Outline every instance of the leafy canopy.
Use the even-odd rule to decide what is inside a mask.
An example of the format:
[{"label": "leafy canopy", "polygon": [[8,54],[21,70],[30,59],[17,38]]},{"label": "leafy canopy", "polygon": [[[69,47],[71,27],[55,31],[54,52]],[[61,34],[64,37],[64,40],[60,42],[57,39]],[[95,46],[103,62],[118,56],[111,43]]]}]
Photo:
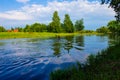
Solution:
[{"label": "leafy canopy", "polygon": [[84,24],[83,19],[79,19],[81,20],[77,20],[75,23],[75,25],[76,31],[80,31],[84,29]]},{"label": "leafy canopy", "polygon": [[61,24],[60,19],[58,15],[58,12],[56,10],[53,14],[52,21],[49,25],[49,27],[52,32],[56,32],[57,33],[61,32]]},{"label": "leafy canopy", "polygon": [[65,14],[64,23],[65,31],[69,33],[75,32],[74,31],[74,27],[69,15],[67,14]]}]

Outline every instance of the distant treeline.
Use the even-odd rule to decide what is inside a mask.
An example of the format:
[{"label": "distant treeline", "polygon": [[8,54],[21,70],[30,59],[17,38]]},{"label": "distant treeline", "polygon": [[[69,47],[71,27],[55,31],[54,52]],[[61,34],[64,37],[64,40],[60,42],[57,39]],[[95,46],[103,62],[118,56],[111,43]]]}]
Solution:
[{"label": "distant treeline", "polygon": [[84,24],[83,19],[77,20],[74,25],[72,21],[70,18],[69,14],[65,14],[65,17],[63,23],[60,22],[60,18],[57,11],[56,11],[53,13],[52,22],[51,21],[48,25],[39,23],[35,23],[31,25],[29,25],[27,24],[24,28],[20,27],[12,28],[10,30],[6,30],[4,27],[0,26],[0,32],[10,31],[8,32],[16,30],[20,32],[48,32],[61,33],[61,32],[72,33],[75,31],[80,31],[84,29]]},{"label": "distant treeline", "polygon": [[[63,23],[61,23],[60,18],[57,11],[56,10],[53,14],[52,20],[48,25],[40,23],[35,23],[31,25],[27,24],[24,28],[20,27],[12,28],[10,30],[6,30],[3,26],[0,26],[0,32],[7,32],[5,31],[12,32],[47,32],[60,33],[64,33],[62,32],[67,33],[71,33],[80,31],[83,32],[89,32],[90,33],[94,31],[90,30],[86,30],[88,31],[84,30],[84,31],[83,30],[85,26],[84,27],[84,23],[83,19],[77,20],[76,21],[73,25],[73,23],[71,19],[70,18],[69,14],[65,14],[65,17]],[[107,26],[103,26],[97,29],[96,28],[96,32],[101,33],[111,33],[120,34],[120,22],[118,21],[113,20],[113,21],[108,22]]]},{"label": "distant treeline", "polygon": [[120,22],[118,21],[113,21],[115,20],[108,22],[107,26],[103,26],[97,29],[96,31],[100,33],[109,33],[120,34]]}]

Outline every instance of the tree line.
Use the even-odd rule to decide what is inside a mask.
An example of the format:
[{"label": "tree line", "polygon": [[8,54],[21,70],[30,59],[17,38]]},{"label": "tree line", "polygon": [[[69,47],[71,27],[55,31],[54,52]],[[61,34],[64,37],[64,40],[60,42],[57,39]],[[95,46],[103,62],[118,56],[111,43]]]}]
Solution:
[{"label": "tree line", "polygon": [[[24,28],[20,27],[13,28],[12,27],[10,31],[18,30],[20,32],[47,32],[62,33],[60,32],[68,33],[72,33],[76,31],[80,31],[84,29],[84,23],[83,19],[77,20],[76,21],[74,25],[73,23],[69,15],[70,14],[65,14],[65,17],[63,23],[61,23],[60,18],[57,11],[56,10],[53,14],[52,20],[48,25],[40,23],[35,23],[31,25],[29,25],[27,24]],[[96,32],[101,33],[111,33],[111,32],[116,34],[120,34],[120,22],[116,20],[116,21],[114,20],[109,22],[108,22],[107,26],[103,26],[97,29],[96,28]],[[4,32],[9,31],[7,30],[2,26],[0,26],[0,32]]]},{"label": "tree line", "polygon": [[120,22],[118,21],[112,20],[114,21],[109,21],[107,25],[108,26],[103,26],[97,29],[96,31],[100,33],[111,33],[111,32],[115,34],[120,34]]},{"label": "tree line", "polygon": [[[65,14],[65,17],[63,23],[61,23],[60,18],[57,11],[56,10],[53,14],[52,20],[48,25],[39,23],[35,23],[31,25],[28,25],[28,24],[23,28],[21,27],[11,28],[11,32],[12,31],[16,29],[18,29],[19,32],[50,32],[59,33],[63,32],[68,33],[72,33],[76,31],[80,31],[84,29],[84,23],[83,19],[77,20],[76,21],[74,25],[73,23],[69,15],[70,14]],[[7,30],[3,27],[1,26],[0,26],[0,32],[3,32]]]}]

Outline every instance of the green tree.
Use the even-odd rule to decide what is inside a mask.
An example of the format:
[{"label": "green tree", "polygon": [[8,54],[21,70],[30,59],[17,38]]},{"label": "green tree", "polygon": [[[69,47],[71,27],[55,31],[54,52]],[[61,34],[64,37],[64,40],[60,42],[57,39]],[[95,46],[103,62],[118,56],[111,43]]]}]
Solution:
[{"label": "green tree", "polygon": [[109,30],[113,33],[115,33],[120,34],[120,22],[116,21],[112,20],[114,21],[110,21],[107,26],[108,26]]},{"label": "green tree", "polygon": [[21,27],[17,27],[16,30],[17,28],[19,32],[23,32],[23,28]]},{"label": "green tree", "polygon": [[30,30],[31,26],[27,24],[24,29],[24,32],[30,32]]},{"label": "green tree", "polygon": [[14,31],[14,29],[15,28],[11,27],[11,31]]},{"label": "green tree", "polygon": [[81,20],[77,20],[75,23],[75,27],[76,31],[80,31],[84,29],[84,24],[83,19],[79,19]]},{"label": "green tree", "polygon": [[63,23],[61,23],[61,32],[66,32],[65,29],[65,27]]},{"label": "green tree", "polygon": [[39,23],[35,23],[31,25],[31,28],[32,32],[40,32],[40,24]]},{"label": "green tree", "polygon": [[102,4],[107,3],[109,3],[109,6],[114,9],[114,10],[116,13],[116,15],[115,16],[117,21],[120,21],[120,0],[101,0],[102,2]]},{"label": "green tree", "polygon": [[108,33],[109,31],[109,29],[107,27],[103,26],[99,28],[96,30],[98,33]]},{"label": "green tree", "polygon": [[64,24],[64,28],[66,32],[70,33],[74,32],[74,27],[69,15],[67,14],[65,14]]},{"label": "green tree", "polygon": [[2,26],[0,26],[0,32],[5,32],[7,30]]},{"label": "green tree", "polygon": [[35,23],[33,25],[32,23],[30,30],[33,32],[42,32],[46,31],[46,25],[45,24]]},{"label": "green tree", "polygon": [[54,25],[52,21],[51,24],[50,22],[47,28],[48,32],[55,32],[54,27]]},{"label": "green tree", "polygon": [[41,32],[47,32],[47,25],[45,24],[41,24]]},{"label": "green tree", "polygon": [[50,29],[49,30],[51,29],[51,31],[57,33],[61,32],[61,26],[60,19],[58,15],[58,12],[56,10],[53,14],[52,21],[49,25]]}]

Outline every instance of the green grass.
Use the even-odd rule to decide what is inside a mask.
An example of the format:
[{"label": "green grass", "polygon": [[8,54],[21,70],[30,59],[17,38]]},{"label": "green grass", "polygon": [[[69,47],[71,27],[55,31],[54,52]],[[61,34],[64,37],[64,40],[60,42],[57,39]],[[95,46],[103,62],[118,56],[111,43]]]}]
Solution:
[{"label": "green grass", "polygon": [[78,33],[80,32],[72,33],[55,33],[41,32],[0,32],[0,39],[5,39],[18,38],[43,38],[56,37],[68,36],[73,35],[101,35],[103,34],[95,33]]},{"label": "green grass", "polygon": [[54,33],[40,32],[42,33],[34,32],[1,32],[0,35],[0,39],[4,39],[17,38],[46,38],[50,37],[63,36],[74,35],[77,33]]},{"label": "green grass", "polygon": [[76,66],[67,69],[54,71],[50,74],[50,80],[120,80],[120,44],[115,46],[110,47],[105,50],[102,51],[97,54],[99,55],[90,55],[87,60],[86,64],[83,64],[85,65],[81,67],[81,64],[78,65],[78,67],[74,67]]}]

